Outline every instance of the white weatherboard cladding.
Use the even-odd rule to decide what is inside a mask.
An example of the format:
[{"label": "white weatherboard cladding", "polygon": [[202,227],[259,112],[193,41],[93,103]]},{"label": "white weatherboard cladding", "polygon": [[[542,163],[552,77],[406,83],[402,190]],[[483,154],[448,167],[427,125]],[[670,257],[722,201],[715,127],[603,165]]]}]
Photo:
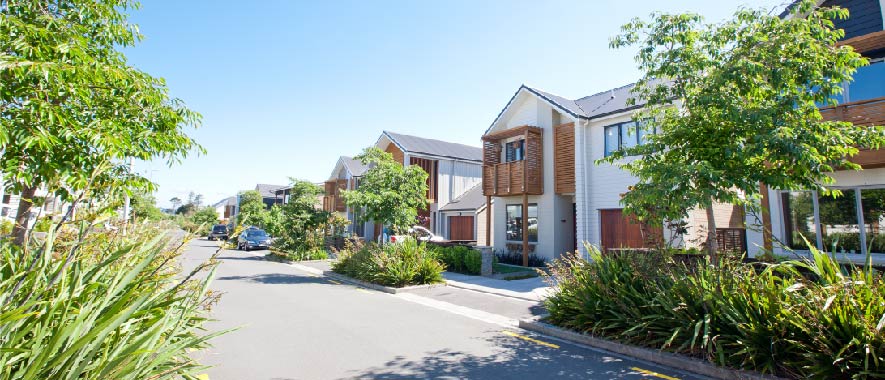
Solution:
[{"label": "white weatherboard cladding", "polygon": [[478,162],[477,163],[449,160],[439,160],[438,177],[438,204],[445,205],[457,198],[478,184],[482,181],[482,164]]},{"label": "white weatherboard cladding", "polygon": [[599,246],[601,237],[600,215],[599,210],[623,208],[620,202],[621,194],[626,192],[628,187],[636,182],[635,177],[614,165],[607,164],[595,165],[595,161],[605,157],[605,141],[604,130],[605,126],[631,120],[632,114],[625,115],[599,121],[591,120],[585,130],[584,135],[585,153],[586,157],[582,160],[582,165],[594,165],[587,170],[588,174],[585,178],[585,193],[584,200],[587,204],[587,214],[579,216],[586,227],[583,232],[584,236],[580,237],[579,241]]},{"label": "white weatherboard cladding", "polygon": [[506,128],[511,128],[526,125],[537,125],[538,109],[539,102],[537,98],[533,96],[520,95],[518,98],[518,104],[509,112],[513,115],[507,119]]}]

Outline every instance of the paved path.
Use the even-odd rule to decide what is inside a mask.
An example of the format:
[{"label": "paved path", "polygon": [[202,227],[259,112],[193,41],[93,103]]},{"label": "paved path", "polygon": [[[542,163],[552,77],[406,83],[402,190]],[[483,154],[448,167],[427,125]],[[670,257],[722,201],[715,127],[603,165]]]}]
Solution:
[{"label": "paved path", "polygon": [[[318,379],[365,378],[396,379],[408,378],[545,379],[702,379],[695,376],[533,334],[508,326],[506,320],[535,314],[537,305],[526,301],[512,300],[481,312],[474,310],[490,303],[482,297],[502,297],[446,287],[436,288],[420,293],[393,295],[367,290],[317,277],[288,265],[264,260],[264,252],[221,251],[219,257],[222,261],[212,288],[225,294],[213,310],[212,330],[241,326],[239,330],[215,339],[213,348],[195,355],[205,364],[214,365],[207,372],[211,380]],[[192,267],[210,257],[218,248],[215,242],[195,240],[182,260],[186,267]]]}]

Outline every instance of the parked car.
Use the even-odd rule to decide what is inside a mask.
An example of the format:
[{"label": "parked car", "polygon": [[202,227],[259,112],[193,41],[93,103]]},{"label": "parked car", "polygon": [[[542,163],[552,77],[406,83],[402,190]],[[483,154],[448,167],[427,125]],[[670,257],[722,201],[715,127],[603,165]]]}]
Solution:
[{"label": "parked car", "polygon": [[240,250],[244,250],[248,251],[254,249],[268,249],[273,239],[263,230],[259,229],[253,229],[249,228],[241,233],[238,238],[237,249]]},{"label": "parked car", "polygon": [[[420,241],[427,242],[444,242],[449,241],[443,237],[434,234],[427,229],[421,226],[414,226],[408,230],[409,235],[415,238]],[[407,235],[392,235],[389,240],[392,244],[403,240]]]},{"label": "parked car", "polygon": [[208,236],[208,240],[227,240],[229,237],[229,233],[230,231],[228,226],[223,224],[215,224],[212,228]]}]

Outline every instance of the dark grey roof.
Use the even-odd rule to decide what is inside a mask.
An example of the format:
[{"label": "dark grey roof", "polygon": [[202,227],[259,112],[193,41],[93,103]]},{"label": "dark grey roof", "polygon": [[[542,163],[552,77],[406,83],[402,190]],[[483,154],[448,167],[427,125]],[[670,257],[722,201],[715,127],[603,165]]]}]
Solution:
[{"label": "dark grey roof", "polygon": [[236,205],[237,201],[237,197],[233,196],[224,199],[214,204],[213,207],[227,206],[231,206]]},{"label": "dark grey roof", "polygon": [[446,158],[451,158],[475,161],[482,161],[482,148],[467,145],[420,137],[385,131],[383,133],[406,153],[415,153],[441,157]]},{"label": "dark grey roof", "polygon": [[562,111],[580,119],[592,119],[630,110],[641,108],[645,103],[637,102],[633,105],[628,104],[628,99],[632,98],[632,93],[635,83],[630,84],[573,100],[522,84],[504,108],[497,116],[487,131],[491,129],[518,96],[520,91],[525,90],[545,100]]},{"label": "dark grey roof", "polygon": [[476,210],[482,207],[485,203],[485,198],[483,195],[481,183],[479,183],[449,203],[440,208],[439,211]]},{"label": "dark grey roof", "polygon": [[274,198],[276,195],[276,190],[282,189],[286,187],[285,185],[257,184],[255,190],[259,192],[263,198]]},{"label": "dark grey roof", "polygon": [[344,156],[340,156],[343,163],[347,168],[353,176],[362,176],[368,169],[368,167],[358,160],[352,157]]}]

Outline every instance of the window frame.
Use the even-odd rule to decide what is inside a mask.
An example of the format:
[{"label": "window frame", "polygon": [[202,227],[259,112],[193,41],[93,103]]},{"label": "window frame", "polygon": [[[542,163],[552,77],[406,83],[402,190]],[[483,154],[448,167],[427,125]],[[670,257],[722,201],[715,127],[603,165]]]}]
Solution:
[{"label": "window frame", "polygon": [[[638,121],[632,120],[606,125],[603,128],[603,134],[604,156],[607,157],[616,152],[625,149],[624,138],[624,134],[627,133],[629,138],[634,139],[634,143],[631,147],[643,145],[647,142],[647,136],[657,133],[657,127],[647,130],[643,127],[649,120]],[[615,150],[611,150],[609,146],[609,130],[613,128],[617,128],[617,141]],[[632,135],[628,132],[631,127],[635,128]],[[627,129],[623,129],[626,125]]]},{"label": "window frame", "polygon": [[[509,141],[504,142],[504,153],[502,157],[504,163],[516,162],[525,160],[525,138],[520,138]],[[510,154],[512,145],[518,145],[518,149],[513,149],[514,154],[518,152],[519,154],[518,158],[514,159],[510,159],[511,155]]]},{"label": "window frame", "polygon": [[[507,236],[508,228],[506,228],[510,225],[509,210],[511,207],[518,210],[517,214],[520,219],[522,216],[522,203],[517,204],[505,204],[505,241],[510,242],[523,242],[522,229],[522,225],[519,226],[518,230],[518,239],[511,239]],[[535,224],[540,224],[538,214],[538,203],[528,203],[528,218],[530,219],[534,218],[538,222]],[[529,234],[529,243],[538,243],[538,233],[537,229],[534,238]],[[534,208],[534,217],[531,213]],[[528,231],[528,226],[525,227]]]}]

